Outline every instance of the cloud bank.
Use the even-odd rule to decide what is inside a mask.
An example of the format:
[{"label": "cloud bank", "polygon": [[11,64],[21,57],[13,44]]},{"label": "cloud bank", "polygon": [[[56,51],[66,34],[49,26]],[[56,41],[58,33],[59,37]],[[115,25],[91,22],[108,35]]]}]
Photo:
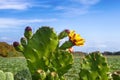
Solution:
[{"label": "cloud bank", "polygon": [[0,28],[7,28],[15,26],[15,27],[18,26],[25,24],[36,23],[50,22],[53,22],[58,20],[54,18],[48,19],[23,19],[9,18],[0,18]]},{"label": "cloud bank", "polygon": [[0,3],[0,9],[7,9],[20,10],[24,10],[29,8],[31,4],[29,2],[22,0],[1,0]]}]

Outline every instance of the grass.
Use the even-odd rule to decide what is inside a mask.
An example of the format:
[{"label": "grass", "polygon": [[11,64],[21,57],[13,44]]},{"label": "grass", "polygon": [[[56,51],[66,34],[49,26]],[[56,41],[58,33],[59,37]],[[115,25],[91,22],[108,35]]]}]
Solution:
[{"label": "grass", "polygon": [[[0,69],[6,72],[12,72],[14,74],[15,78],[15,80],[31,80],[31,78],[29,70],[27,67],[27,64],[25,58],[21,57],[4,58],[0,57]],[[80,65],[81,57],[79,56],[75,56],[74,58],[74,62],[73,67],[68,71],[69,72],[65,74],[65,75],[67,79],[68,80],[78,80],[78,76]],[[120,57],[120,56],[106,56],[108,61],[108,63],[111,69],[111,71],[120,70],[120,59],[119,61]]]}]

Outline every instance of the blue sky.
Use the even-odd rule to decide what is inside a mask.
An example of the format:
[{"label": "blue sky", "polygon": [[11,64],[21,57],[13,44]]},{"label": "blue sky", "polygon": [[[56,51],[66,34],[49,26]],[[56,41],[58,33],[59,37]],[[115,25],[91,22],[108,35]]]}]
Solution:
[{"label": "blue sky", "polygon": [[50,26],[54,28],[57,33],[65,29],[70,29],[74,30],[82,36],[86,41],[85,45],[82,47],[75,47],[75,50],[79,51],[83,51],[88,52],[99,50],[100,51],[119,51],[120,49],[120,4],[119,6],[120,0],[1,0],[0,3],[0,41],[4,41],[9,43],[11,44],[15,41],[19,41],[19,40],[23,35],[24,30],[27,25],[28,27],[28,25],[32,27],[33,31],[36,31],[39,27],[44,26]]}]

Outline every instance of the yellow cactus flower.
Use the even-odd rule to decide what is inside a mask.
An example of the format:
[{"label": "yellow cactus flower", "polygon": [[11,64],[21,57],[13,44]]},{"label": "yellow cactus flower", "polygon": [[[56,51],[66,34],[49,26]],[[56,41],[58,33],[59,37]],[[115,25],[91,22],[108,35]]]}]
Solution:
[{"label": "yellow cactus flower", "polygon": [[78,34],[75,33],[75,31],[70,31],[68,35],[70,40],[73,44],[77,46],[81,46],[84,45],[85,40]]}]

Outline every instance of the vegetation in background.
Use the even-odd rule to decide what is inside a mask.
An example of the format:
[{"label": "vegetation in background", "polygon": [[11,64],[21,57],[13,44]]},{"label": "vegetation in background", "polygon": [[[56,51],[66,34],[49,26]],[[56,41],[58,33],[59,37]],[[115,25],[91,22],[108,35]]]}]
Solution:
[{"label": "vegetation in background", "polygon": [[14,78],[13,73],[9,72],[3,72],[1,69],[0,71],[0,80],[14,80]]},{"label": "vegetation in background", "polygon": [[28,70],[26,59],[23,57],[10,57],[8,58],[4,57],[0,57],[0,69],[4,71],[5,72],[9,72],[13,73],[14,77],[14,80],[31,80],[31,75],[29,69]]},{"label": "vegetation in background", "polygon": [[[13,45],[11,45],[6,42],[0,42],[0,56],[5,57],[18,57],[23,56],[23,54],[19,52],[14,49]],[[113,52],[107,51],[105,51],[101,54],[108,55],[120,55],[120,51]],[[76,51],[72,53],[74,54],[72,55],[79,55],[77,56],[81,55],[85,55],[89,53],[84,52]],[[96,51],[95,50],[95,52],[96,52]]]},{"label": "vegetation in background", "polygon": [[[20,57],[12,58],[14,57],[10,58],[6,58],[0,57],[0,64],[1,62],[0,67],[0,69],[4,71],[5,72],[12,72],[14,75],[14,79],[17,80],[32,80],[31,77],[31,75],[27,66],[27,62],[26,62],[25,58],[18,58]],[[85,56],[82,56],[74,55],[74,64],[73,64],[71,69],[66,73],[65,72],[65,76],[66,80],[79,80],[80,65],[81,62],[83,57]],[[108,64],[110,67],[110,72],[115,73],[115,71],[119,71],[120,69],[120,56],[107,56],[106,55]]]},{"label": "vegetation in background", "polygon": [[21,53],[16,51],[13,46],[5,42],[0,42],[0,56],[5,57],[11,57],[22,56],[22,54]]}]

